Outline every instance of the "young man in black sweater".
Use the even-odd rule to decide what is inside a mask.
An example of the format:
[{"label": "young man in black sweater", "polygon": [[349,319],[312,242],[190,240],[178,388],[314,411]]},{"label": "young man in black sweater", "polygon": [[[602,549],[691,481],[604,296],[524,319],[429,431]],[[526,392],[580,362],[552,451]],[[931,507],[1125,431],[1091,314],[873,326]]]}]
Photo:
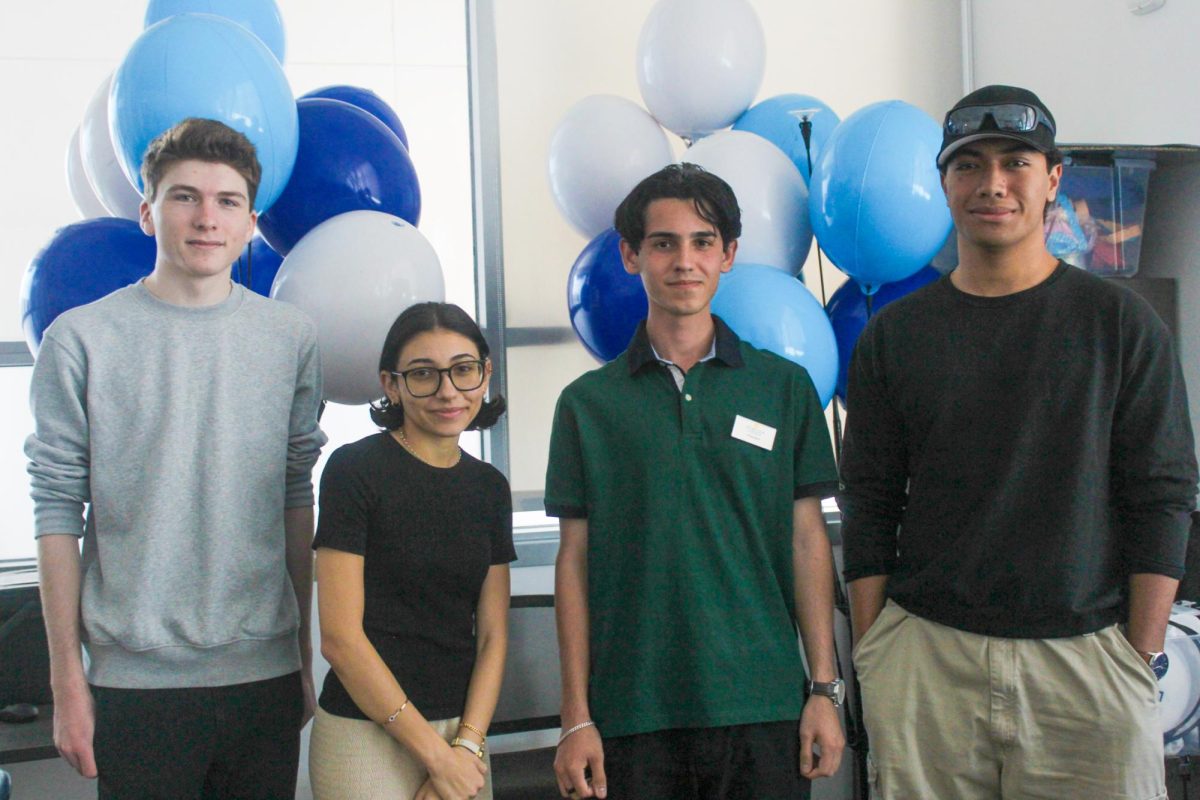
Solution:
[{"label": "young man in black sweater", "polygon": [[1156,675],[1195,500],[1197,472],[1184,383],[1168,331],[1149,306],[1131,291],[1055,260],[1044,245],[1043,214],[1057,194],[1062,170],[1052,115],[1031,91],[991,85],[966,96],[947,114],[938,162],[957,234],[960,263],[949,276],[885,308],[868,326],[856,348],[851,368],[840,502],[860,680],[872,753],[871,776],[879,798],[1165,797]]}]

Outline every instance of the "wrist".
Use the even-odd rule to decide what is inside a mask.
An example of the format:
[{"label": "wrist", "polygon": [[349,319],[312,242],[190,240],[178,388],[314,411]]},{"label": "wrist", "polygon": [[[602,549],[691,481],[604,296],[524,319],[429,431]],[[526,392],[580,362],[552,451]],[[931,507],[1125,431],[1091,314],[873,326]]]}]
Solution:
[{"label": "wrist", "polygon": [[460,722],[457,731],[457,738],[470,741],[476,744],[482,745],[486,745],[486,735],[484,731],[478,727],[467,722]]},{"label": "wrist", "polygon": [[455,738],[450,742],[451,748],[456,748],[464,750],[473,756],[483,760],[485,753],[485,746],[460,736]]},{"label": "wrist", "polygon": [[77,668],[51,674],[50,687],[53,694],[66,693],[74,693],[89,689],[82,665]]},{"label": "wrist", "polygon": [[561,725],[564,730],[581,723],[592,719],[589,708],[586,703],[579,705],[563,706],[560,716]]}]

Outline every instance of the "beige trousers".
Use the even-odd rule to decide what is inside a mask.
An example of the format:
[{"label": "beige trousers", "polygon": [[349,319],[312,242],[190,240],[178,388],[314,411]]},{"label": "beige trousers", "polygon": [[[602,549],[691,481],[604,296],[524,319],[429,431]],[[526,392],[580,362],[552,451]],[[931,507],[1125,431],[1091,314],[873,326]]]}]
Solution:
[{"label": "beige trousers", "polygon": [[[309,768],[314,800],[411,800],[429,775],[421,762],[383,730],[381,726],[371,721],[350,719],[330,714],[317,707],[310,741]],[[429,722],[443,738],[449,741],[457,735],[459,718]],[[476,800],[493,800],[490,762],[485,758],[489,770],[484,787],[477,796]]]},{"label": "beige trousers", "polygon": [[872,800],[1117,800],[1166,800],[1157,680],[1116,626],[1086,635],[1060,639],[1011,639],[976,635],[941,625],[910,614],[891,600],[855,648],[853,657],[858,670],[871,753],[868,769]]}]

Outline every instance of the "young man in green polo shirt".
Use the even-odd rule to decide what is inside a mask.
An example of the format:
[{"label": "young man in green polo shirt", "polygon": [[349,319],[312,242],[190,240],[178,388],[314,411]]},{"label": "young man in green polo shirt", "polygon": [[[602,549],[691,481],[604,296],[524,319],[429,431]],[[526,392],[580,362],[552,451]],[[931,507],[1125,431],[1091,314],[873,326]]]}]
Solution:
[{"label": "young man in green polo shirt", "polygon": [[[831,553],[819,502],[838,486],[822,409],[807,373],[795,364],[742,342],[709,308],[721,274],[731,269],[742,224],[735,196],[725,182],[694,164],[669,166],[640,183],[615,212],[625,267],[643,278],[650,310],[625,354],[567,386],[556,408],[546,489],[546,513],[560,518],[561,543],[556,568],[556,599],[563,679],[562,732],[555,768],[563,797],[666,798],[808,798],[810,780],[835,773],[845,744],[836,706],[843,691],[834,669]],[[798,627],[812,675],[809,699],[796,636]]]}]

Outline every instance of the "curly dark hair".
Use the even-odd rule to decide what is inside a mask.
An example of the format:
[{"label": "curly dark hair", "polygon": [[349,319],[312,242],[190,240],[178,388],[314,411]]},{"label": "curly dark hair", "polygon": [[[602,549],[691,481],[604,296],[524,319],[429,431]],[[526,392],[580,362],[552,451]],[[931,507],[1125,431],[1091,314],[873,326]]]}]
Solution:
[{"label": "curly dark hair", "polygon": [[[453,304],[438,302],[425,302],[411,305],[397,317],[386,336],[379,362],[379,372],[395,371],[402,348],[413,338],[422,333],[440,329],[460,334],[475,343],[482,361],[488,359],[490,349],[478,325],[463,309]],[[386,396],[370,405],[370,416],[375,424],[387,430],[394,430],[402,426],[404,419],[403,407],[399,404],[393,404]],[[502,396],[496,395],[484,402],[466,430],[486,429],[494,425],[506,409],[506,401]]]},{"label": "curly dark hair", "polygon": [[642,180],[619,205],[614,215],[614,225],[619,235],[637,252],[645,236],[645,216],[647,208],[653,201],[661,199],[678,199],[691,201],[700,217],[714,226],[721,236],[723,249],[727,249],[731,243],[740,237],[742,228],[739,206],[733,190],[723,179],[695,164],[683,163],[668,166]]}]

